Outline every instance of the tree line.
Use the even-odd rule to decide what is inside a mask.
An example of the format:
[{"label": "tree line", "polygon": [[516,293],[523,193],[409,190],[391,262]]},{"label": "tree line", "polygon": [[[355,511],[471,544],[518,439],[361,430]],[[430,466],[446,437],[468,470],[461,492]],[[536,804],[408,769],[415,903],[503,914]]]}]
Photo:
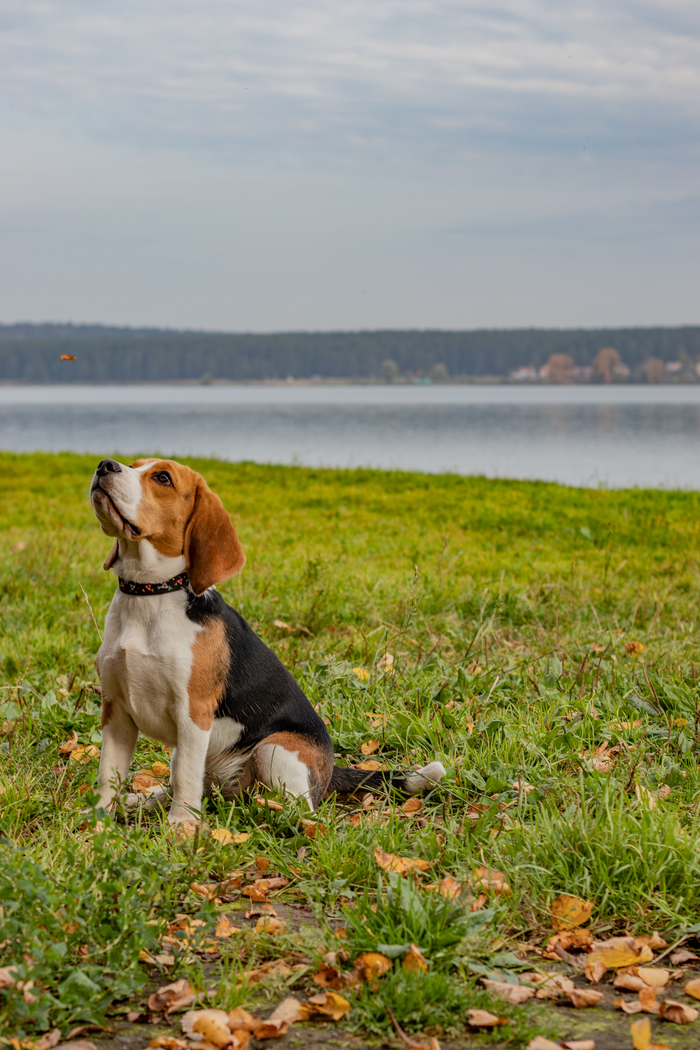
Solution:
[{"label": "tree line", "polygon": [[663,362],[700,358],[700,326],[603,329],[534,329],[453,331],[439,330],[395,330],[344,332],[300,332],[261,334],[238,334],[158,329],[113,328],[93,325],[21,325],[0,325],[0,380],[36,383],[79,382],[116,383],[213,380],[254,380],[321,377],[366,379],[385,375],[387,360],[395,363],[398,376],[429,376],[436,368],[441,377],[504,376],[520,366],[532,365],[539,370],[556,354],[570,359],[576,367],[592,366],[602,348],[614,348],[622,361],[639,375],[650,358]]}]

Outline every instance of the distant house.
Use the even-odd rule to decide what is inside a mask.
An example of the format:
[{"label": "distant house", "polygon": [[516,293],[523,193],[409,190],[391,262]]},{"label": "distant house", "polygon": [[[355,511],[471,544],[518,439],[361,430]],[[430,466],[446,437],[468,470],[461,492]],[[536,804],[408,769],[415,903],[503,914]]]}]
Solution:
[{"label": "distant house", "polygon": [[528,382],[536,381],[538,377],[537,370],[534,365],[530,365],[526,366],[521,366],[510,373],[510,379],[520,382]]}]

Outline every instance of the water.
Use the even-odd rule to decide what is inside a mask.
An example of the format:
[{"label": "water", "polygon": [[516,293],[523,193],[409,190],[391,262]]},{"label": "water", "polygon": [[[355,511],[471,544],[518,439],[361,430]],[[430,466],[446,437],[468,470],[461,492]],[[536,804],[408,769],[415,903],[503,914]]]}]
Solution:
[{"label": "water", "polygon": [[700,488],[700,386],[539,387],[489,386],[316,386],[68,386],[0,387],[0,448],[18,451],[40,450],[90,452],[99,458],[117,451],[125,456],[161,454],[172,457],[198,455],[233,460],[345,467],[360,466],[551,480],[574,485]]}]

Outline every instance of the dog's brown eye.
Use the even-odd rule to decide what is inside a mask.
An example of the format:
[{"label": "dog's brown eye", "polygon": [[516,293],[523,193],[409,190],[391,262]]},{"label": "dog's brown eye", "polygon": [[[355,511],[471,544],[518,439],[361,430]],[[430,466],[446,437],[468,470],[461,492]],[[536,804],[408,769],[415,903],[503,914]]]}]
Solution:
[{"label": "dog's brown eye", "polygon": [[160,472],[153,475],[153,479],[158,483],[162,485],[168,486],[172,486],[172,481],[170,475],[166,472]]}]

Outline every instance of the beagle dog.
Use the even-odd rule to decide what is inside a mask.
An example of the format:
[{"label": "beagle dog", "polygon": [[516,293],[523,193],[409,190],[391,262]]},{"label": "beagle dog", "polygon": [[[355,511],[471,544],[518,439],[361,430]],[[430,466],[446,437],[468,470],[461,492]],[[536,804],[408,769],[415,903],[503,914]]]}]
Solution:
[{"label": "beagle dog", "polygon": [[214,586],[240,573],[246,559],[232,522],[221,501],[197,472],[172,460],[146,459],[126,465],[110,459],[100,461],[91,483],[90,499],[102,531],[115,540],[104,566],[120,578],[106,618],[104,640],[96,656],[102,691],[102,747],[98,781],[100,805],[108,811],[127,776],[139,732],[172,747],[170,782],[172,801],[168,819],[172,824],[199,818],[205,789],[217,786],[230,799],[257,781],[307,801],[311,810],[330,792],[349,794],[360,788],[380,790],[388,783],[411,795],[435,785],[446,770],[436,761],[415,772],[368,772],[334,766],[333,746],[325,725],[293,677],[235,609],[227,605]]}]

